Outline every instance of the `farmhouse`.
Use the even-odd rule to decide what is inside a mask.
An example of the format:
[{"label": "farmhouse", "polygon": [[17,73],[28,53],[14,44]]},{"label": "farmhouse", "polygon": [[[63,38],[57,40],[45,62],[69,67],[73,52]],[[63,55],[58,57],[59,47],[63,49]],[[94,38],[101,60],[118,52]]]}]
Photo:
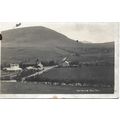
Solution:
[{"label": "farmhouse", "polygon": [[67,67],[70,66],[68,61],[64,61],[62,64],[63,67]]},{"label": "farmhouse", "polygon": [[37,65],[37,67],[39,70],[43,70],[44,68],[42,64],[41,63],[40,61]]},{"label": "farmhouse", "polygon": [[35,64],[31,64],[31,66],[27,66],[26,69],[29,70],[43,70],[44,68],[42,64],[40,63],[42,62],[38,63],[37,65]]},{"label": "farmhouse", "polygon": [[35,62],[31,61],[24,63],[21,64],[21,66],[23,69],[32,70],[43,70],[44,68],[44,66],[40,63],[42,62],[39,62],[38,58]]},{"label": "farmhouse", "polygon": [[29,66],[25,68],[28,70],[33,70],[35,68],[33,66]]},{"label": "farmhouse", "polygon": [[10,67],[6,67],[2,69],[4,70],[9,71],[22,71],[22,68],[19,67],[19,64],[10,64]]}]

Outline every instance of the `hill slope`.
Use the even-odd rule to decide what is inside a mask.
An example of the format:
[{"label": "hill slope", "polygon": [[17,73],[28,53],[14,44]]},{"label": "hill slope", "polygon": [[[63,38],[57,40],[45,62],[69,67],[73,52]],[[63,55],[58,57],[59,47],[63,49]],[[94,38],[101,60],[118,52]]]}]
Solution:
[{"label": "hill slope", "polygon": [[28,27],[15,29],[2,32],[3,38],[2,46],[15,47],[44,47],[42,46],[48,47],[52,46],[53,48],[53,45],[58,46],[66,46],[68,43],[71,47],[74,43],[75,42],[71,40],[62,34],[59,33],[53,30],[43,27],[39,26],[41,27]]},{"label": "hill slope", "polygon": [[13,62],[17,63],[26,60],[28,61],[37,59],[38,58],[41,60],[47,60],[45,61],[54,60],[60,60],[65,56],[69,56],[70,59],[73,60],[85,61],[101,59],[109,60],[113,60],[114,56],[114,43],[93,44],[89,43],[85,43],[77,42],[67,37],[66,36],[55,31],[44,27],[38,26],[40,27],[28,27],[15,29],[2,32],[3,37],[2,46],[2,63],[6,63],[5,62],[9,63]]}]

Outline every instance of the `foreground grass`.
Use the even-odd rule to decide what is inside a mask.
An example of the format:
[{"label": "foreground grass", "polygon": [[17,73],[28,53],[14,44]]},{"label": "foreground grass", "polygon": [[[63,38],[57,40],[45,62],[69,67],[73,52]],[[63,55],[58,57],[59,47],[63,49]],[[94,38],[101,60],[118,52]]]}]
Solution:
[{"label": "foreground grass", "polygon": [[[37,78],[34,79],[33,77],[31,80],[32,82],[33,80],[36,81],[44,81],[57,82],[74,83],[76,82],[84,84],[85,83],[93,85],[94,84],[98,84],[109,85],[113,86],[114,84],[114,66],[84,66],[80,67],[72,67],[74,68],[69,67],[63,68],[55,68],[49,71],[45,72],[41,75],[35,77]],[[30,80],[29,78],[28,81],[30,81]]]},{"label": "foreground grass", "polygon": [[113,88],[109,88],[101,87],[100,88],[96,87],[89,87],[73,86],[62,86],[46,85],[39,82],[28,82],[24,83],[18,82],[2,82],[1,87],[2,88],[1,91],[2,94],[98,94],[96,93],[102,94],[109,93],[113,93]]},{"label": "foreground grass", "polygon": [[[1,85],[1,93],[6,94],[97,94],[97,93],[101,94],[110,93],[114,93],[114,66],[83,66],[79,68],[56,68],[55,68],[49,71],[45,72],[41,75],[37,76],[37,78],[28,79],[25,83],[21,82],[2,82]],[[44,82],[48,82],[53,83],[55,82],[60,83],[66,83],[66,85],[59,84],[57,85],[44,84]],[[81,83],[81,85],[80,86],[70,85],[68,84],[74,84],[77,83]],[[88,85],[84,87],[84,83]]]}]

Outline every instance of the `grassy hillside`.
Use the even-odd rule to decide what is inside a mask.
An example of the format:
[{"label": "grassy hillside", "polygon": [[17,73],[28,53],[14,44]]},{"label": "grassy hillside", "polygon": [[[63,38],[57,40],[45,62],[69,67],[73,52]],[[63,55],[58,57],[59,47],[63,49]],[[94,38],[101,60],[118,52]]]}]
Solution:
[{"label": "grassy hillside", "polygon": [[12,47],[48,47],[52,46],[51,47],[59,45],[57,46],[65,46],[69,43],[70,46],[73,46],[74,45],[74,41],[71,40],[64,35],[57,32],[53,30],[43,27],[39,26],[41,27],[29,27],[21,28],[5,31],[2,32],[3,38],[2,46],[5,47],[3,46]]},{"label": "grassy hillside", "polygon": [[28,27],[15,29],[2,32],[3,37],[1,54],[2,54],[1,60],[2,58],[2,64],[7,63],[18,63],[24,61],[33,61],[37,58],[38,58],[43,61],[47,61],[52,60],[57,61],[59,62],[63,57],[67,56],[70,60],[75,61],[81,61],[81,62],[85,61],[89,61],[104,60],[109,61],[113,63],[114,61],[114,44],[113,42],[109,43],[97,44],[87,43],[83,43],[72,40],[64,35],[57,32],[53,30],[44,27],[38,26],[40,27]]}]

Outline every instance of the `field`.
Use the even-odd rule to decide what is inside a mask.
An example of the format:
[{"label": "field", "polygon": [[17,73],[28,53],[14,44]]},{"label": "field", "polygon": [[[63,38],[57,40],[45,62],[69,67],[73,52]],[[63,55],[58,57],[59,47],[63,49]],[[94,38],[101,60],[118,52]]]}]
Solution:
[{"label": "field", "polygon": [[102,94],[109,93],[107,94],[112,93],[113,93],[114,89],[113,91],[113,88],[106,88],[102,87],[104,88],[88,87],[84,87],[68,86],[56,86],[46,85],[41,83],[29,82],[25,83],[17,82],[5,82],[1,84],[2,89],[1,92],[3,94],[95,94],[99,93]]},{"label": "field", "polygon": [[[113,93],[114,91],[114,68],[111,64],[111,66],[83,66],[79,68],[77,67],[69,68],[55,68],[49,71],[43,73],[42,75],[38,76],[37,75],[37,79],[35,78],[32,79],[32,82],[30,81],[29,80],[23,83],[24,82],[2,82],[1,86],[2,90],[1,92],[5,94],[5,93],[12,94],[53,94],[68,94],[66,93],[73,94],[89,94],[94,93],[92,94],[101,93]],[[49,84],[48,83],[55,83],[58,82],[62,84]],[[83,85],[77,85],[74,83],[80,83]],[[62,83],[67,83],[65,84]],[[47,82],[48,82],[47,84],[46,83]]]},{"label": "field", "polygon": [[113,86],[114,84],[114,66],[112,65],[96,66],[84,66],[84,65],[80,67],[73,67],[59,68],[55,68],[49,71],[42,74],[42,75],[35,77],[37,78],[32,78],[35,80],[39,82],[42,81],[54,82],[58,82],[63,83],[61,82],[70,83],[79,83],[83,84],[85,83],[89,84],[89,86],[94,84],[101,85],[109,85]]}]

